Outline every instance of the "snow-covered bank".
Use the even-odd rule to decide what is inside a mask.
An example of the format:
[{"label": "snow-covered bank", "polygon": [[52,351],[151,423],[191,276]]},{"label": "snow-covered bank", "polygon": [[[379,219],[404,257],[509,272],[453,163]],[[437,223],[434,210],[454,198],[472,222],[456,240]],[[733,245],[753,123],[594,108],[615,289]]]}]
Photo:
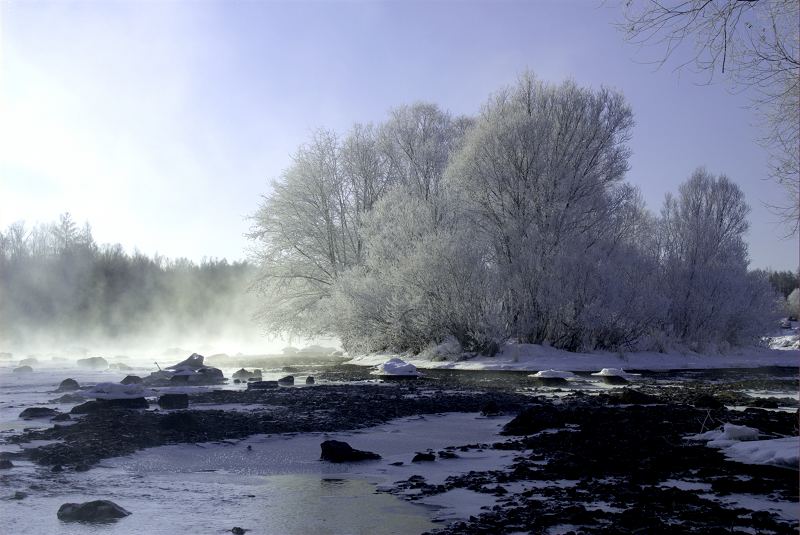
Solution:
[{"label": "snow-covered bank", "polygon": [[[779,350],[756,347],[735,349],[723,354],[702,354],[691,352],[673,352],[667,353],[649,352],[617,353],[600,351],[588,353],[574,353],[546,346],[530,344],[506,344],[495,357],[466,356],[458,360],[436,360],[416,355],[401,355],[404,361],[421,369],[449,369],[503,371],[537,371],[551,369],[575,371],[595,371],[605,368],[615,368],[631,370],[664,370],[732,368],[754,368],[772,366],[800,367],[800,350],[792,349]],[[347,364],[366,366],[379,366],[396,355],[384,353],[354,356]]]}]

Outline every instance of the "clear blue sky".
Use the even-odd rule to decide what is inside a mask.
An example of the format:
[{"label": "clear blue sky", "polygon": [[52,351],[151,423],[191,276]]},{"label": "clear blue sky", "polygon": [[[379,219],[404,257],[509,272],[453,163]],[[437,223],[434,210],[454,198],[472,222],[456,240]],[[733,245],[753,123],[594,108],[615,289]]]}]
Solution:
[{"label": "clear blue sky", "polygon": [[752,208],[749,238],[752,266],[794,270],[798,264],[798,239],[780,239],[781,230],[762,203],[779,203],[782,191],[767,180],[767,155],[754,141],[759,134],[756,114],[747,108],[747,95],[731,94],[725,84],[703,85],[706,77],[672,70],[673,63],[658,71],[643,62],[659,54],[627,44],[611,24],[620,18],[617,4],[578,0],[521,2],[0,2],[0,227],[22,218],[30,223],[53,220],[64,210],[93,224],[96,239],[167,256],[244,258],[249,215],[314,127],[328,127],[344,133],[353,122],[380,122],[391,107],[419,100],[432,101],[455,113],[475,114],[491,92],[514,81],[525,68],[552,83],[571,77],[583,85],[612,87],[624,91],[636,116],[629,181],[639,186],[650,209],[659,210],[666,192],[676,190],[698,165],[728,176],[742,187]]}]

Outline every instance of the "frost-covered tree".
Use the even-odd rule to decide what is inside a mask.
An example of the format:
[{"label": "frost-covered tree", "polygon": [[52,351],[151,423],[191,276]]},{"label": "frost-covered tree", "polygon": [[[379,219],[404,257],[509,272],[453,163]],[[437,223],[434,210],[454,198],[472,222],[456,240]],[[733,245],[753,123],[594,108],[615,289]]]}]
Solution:
[{"label": "frost-covered tree", "polygon": [[701,168],[696,171],[688,181],[681,185],[678,196],[668,195],[662,210],[660,225],[660,236],[663,276],[663,289],[670,302],[668,317],[669,328],[675,337],[699,349],[710,343],[740,344],[763,333],[774,318],[776,299],[768,280],[764,274],[748,273],[748,258],[744,235],[748,227],[747,216],[749,209],[738,186],[723,175],[716,177]]},{"label": "frost-covered tree", "polygon": [[464,147],[448,170],[448,184],[455,190],[474,224],[491,244],[491,260],[499,279],[505,281],[503,293],[496,298],[502,301],[510,336],[529,342],[547,341],[563,347],[577,347],[582,343],[574,328],[584,303],[580,294],[583,278],[592,271],[586,260],[606,246],[611,247],[619,229],[613,216],[634,198],[634,190],[620,183],[627,169],[628,150],[625,144],[633,124],[632,112],[620,94],[604,89],[595,92],[567,82],[559,86],[546,85],[525,74],[516,86],[501,91],[490,99],[464,142]]}]

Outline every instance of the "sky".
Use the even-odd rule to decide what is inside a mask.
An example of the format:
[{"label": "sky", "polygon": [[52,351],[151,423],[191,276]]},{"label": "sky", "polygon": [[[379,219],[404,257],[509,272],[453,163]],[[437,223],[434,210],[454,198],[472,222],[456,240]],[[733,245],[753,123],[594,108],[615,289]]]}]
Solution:
[{"label": "sky", "polygon": [[673,69],[690,51],[680,49],[674,61],[659,69],[650,63],[661,51],[627,44],[614,24],[620,19],[620,7],[613,1],[450,2],[90,1],[26,2],[0,1],[0,229],[19,219],[31,224],[52,221],[68,210],[78,222],[90,221],[97,241],[170,257],[245,259],[249,218],[297,149],[320,126],[344,133],[356,122],[382,122],[393,107],[418,101],[433,102],[455,114],[475,115],[491,93],[513,82],[527,69],[544,81],[558,83],[570,77],[583,86],[613,88],[624,92],[636,116],[628,181],[639,187],[648,206],[657,213],[667,192],[673,192],[701,164],[714,174],[724,173],[742,188],[752,209],[748,237],[752,268],[798,269],[798,238],[782,239],[784,231],[764,205],[783,202],[783,191],[768,179],[767,153],[754,141],[760,136],[757,113],[748,107],[748,94],[732,92],[724,83],[707,84],[707,75]]}]

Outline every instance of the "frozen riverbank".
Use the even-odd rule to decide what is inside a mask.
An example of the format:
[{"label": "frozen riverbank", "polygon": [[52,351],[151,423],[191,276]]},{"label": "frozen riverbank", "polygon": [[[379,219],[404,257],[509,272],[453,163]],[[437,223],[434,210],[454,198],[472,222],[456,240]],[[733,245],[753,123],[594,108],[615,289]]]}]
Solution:
[{"label": "frozen riverbank", "polygon": [[[681,353],[677,352],[666,353],[648,352],[618,353],[607,352],[575,353],[541,345],[527,344],[506,344],[495,357],[477,356],[459,356],[455,355],[433,359],[429,357],[416,355],[401,355],[404,361],[421,369],[447,369],[501,371],[536,371],[552,369],[572,371],[597,371],[603,368],[622,368],[628,370],[672,370],[774,367],[800,367],[800,350],[795,349],[741,348],[722,354],[701,354],[690,352]],[[353,356],[346,364],[364,366],[377,366],[398,355],[383,353]]]}]

